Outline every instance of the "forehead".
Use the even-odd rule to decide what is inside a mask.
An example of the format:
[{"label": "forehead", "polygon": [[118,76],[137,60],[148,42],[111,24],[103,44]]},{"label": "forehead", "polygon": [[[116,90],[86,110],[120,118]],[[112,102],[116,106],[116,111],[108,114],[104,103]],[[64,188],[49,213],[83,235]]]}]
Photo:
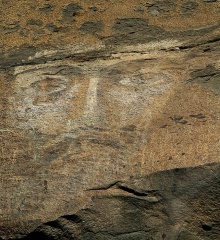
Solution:
[{"label": "forehead", "polygon": [[15,70],[14,74],[16,81],[15,80],[15,85],[25,87],[31,86],[30,85],[35,82],[40,81],[47,79],[53,79],[57,81],[57,83],[60,79],[62,81],[66,81],[71,78],[76,77],[74,78],[83,76],[83,71],[79,66],[75,66],[66,64],[60,64],[55,63],[51,64],[44,64],[31,66],[27,66],[17,67]]},{"label": "forehead", "polygon": [[88,74],[96,73],[102,71],[102,72],[107,71],[111,71],[111,69],[119,70],[119,68],[121,72],[128,72],[137,70],[141,67],[146,66],[146,62],[150,62],[148,61],[151,60],[147,54],[136,54],[126,53],[119,56],[118,58],[117,54],[112,54],[111,57],[106,60],[98,59],[93,61],[77,62],[71,62],[71,60],[57,60],[52,62],[48,62],[43,64],[29,65],[15,67],[14,76],[27,76],[28,74],[32,74],[38,76],[46,74],[50,75],[73,76],[78,76]]},{"label": "forehead", "polygon": [[40,65],[29,66],[21,67],[16,67],[15,70],[14,75],[17,76],[24,76],[26,77],[31,74],[35,76],[48,75],[59,75],[63,76],[74,75],[79,76],[83,74],[83,69],[76,65],[77,66],[65,64],[58,65],[56,64],[42,64]]}]

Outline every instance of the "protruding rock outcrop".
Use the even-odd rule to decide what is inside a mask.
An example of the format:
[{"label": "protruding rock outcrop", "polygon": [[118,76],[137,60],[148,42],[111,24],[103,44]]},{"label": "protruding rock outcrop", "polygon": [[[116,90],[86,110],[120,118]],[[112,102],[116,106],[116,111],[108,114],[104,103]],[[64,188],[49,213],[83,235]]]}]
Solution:
[{"label": "protruding rock outcrop", "polygon": [[91,239],[133,240],[144,239],[148,240],[165,239],[180,240],[218,239],[220,232],[220,174],[220,164],[211,164],[200,167],[177,169],[156,173],[126,182],[117,182],[106,187],[102,187],[97,190],[89,190],[94,192],[91,205],[79,211],[75,214],[62,216],[55,220],[46,223],[40,226],[34,231],[21,239],[25,240],[46,239],[62,239],[66,240]]}]

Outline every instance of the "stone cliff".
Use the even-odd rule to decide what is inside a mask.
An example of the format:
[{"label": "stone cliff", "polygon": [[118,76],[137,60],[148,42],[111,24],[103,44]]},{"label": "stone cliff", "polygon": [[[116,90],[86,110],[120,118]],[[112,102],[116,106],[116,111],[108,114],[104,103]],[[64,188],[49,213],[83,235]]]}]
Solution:
[{"label": "stone cliff", "polygon": [[[220,3],[216,0],[180,0],[86,1],[53,0],[49,1],[15,1],[1,0],[0,7],[0,134],[1,149],[0,188],[2,195],[0,199],[0,238],[6,239],[23,237],[33,231],[42,233],[44,228],[56,228],[54,237],[48,229],[50,239],[71,239],[70,235],[63,235],[65,222],[70,219],[74,226],[70,233],[78,239],[216,239],[220,236],[219,223],[219,194],[217,185],[219,182],[220,112],[219,100],[220,88]],[[141,181],[133,187],[137,178]],[[121,191],[130,193],[124,196]],[[184,168],[179,171],[174,169]]]},{"label": "stone cliff", "polygon": [[61,239],[66,240],[72,239],[77,240],[161,240],[189,240],[212,239],[219,239],[220,225],[220,204],[219,200],[220,196],[220,164],[211,164],[200,167],[169,170],[162,172],[153,173],[146,177],[135,178],[125,182],[115,182],[110,185],[88,191],[92,198],[90,205],[74,214],[62,216],[55,220],[46,223],[38,227],[31,233],[20,239],[27,240],[36,240],[41,239],[48,240],[52,239],[57,240]]}]

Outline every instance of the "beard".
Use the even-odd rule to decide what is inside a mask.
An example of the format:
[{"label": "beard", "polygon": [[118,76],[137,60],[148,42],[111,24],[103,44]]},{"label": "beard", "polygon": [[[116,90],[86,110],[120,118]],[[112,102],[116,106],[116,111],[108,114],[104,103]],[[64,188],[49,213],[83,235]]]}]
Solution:
[{"label": "beard", "polygon": [[129,165],[133,165],[133,162],[129,162],[129,160],[133,154],[141,150],[141,149],[147,140],[146,138],[147,134],[142,130],[137,130],[135,126],[131,125],[118,129],[113,129],[93,127],[83,127],[72,129],[72,130],[54,137],[45,143],[41,148],[40,160],[45,163],[52,164],[58,161],[64,164],[73,164],[76,170],[75,166],[83,165],[84,172],[91,167],[93,169],[101,172],[105,170],[113,173],[116,169],[122,168],[125,169],[129,167]]},{"label": "beard", "polygon": [[[15,231],[25,232],[28,229],[35,228],[39,223],[39,219],[45,221],[63,214],[70,213],[75,209],[83,205],[85,200],[83,195],[85,190],[105,185],[117,181],[124,180],[134,174],[135,168],[141,168],[138,165],[138,160],[133,158],[135,152],[139,152],[143,145],[145,136],[142,131],[137,130],[135,126],[130,125],[119,129],[114,129],[91,127],[80,127],[58,135],[46,135],[34,130],[29,130],[10,129],[1,135],[4,154],[1,155],[2,166],[0,171],[2,180],[0,186],[5,194],[0,204],[3,211],[2,224]],[[13,219],[13,217],[19,221],[8,221],[8,216]]]}]

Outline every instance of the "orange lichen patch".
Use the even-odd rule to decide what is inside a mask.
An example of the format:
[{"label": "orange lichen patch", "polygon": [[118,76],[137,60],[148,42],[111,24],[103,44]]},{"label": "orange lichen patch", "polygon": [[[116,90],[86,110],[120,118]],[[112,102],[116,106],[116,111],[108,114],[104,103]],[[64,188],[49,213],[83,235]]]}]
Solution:
[{"label": "orange lichen patch", "polygon": [[[81,8],[73,18],[74,20],[71,24],[62,20],[63,12],[68,5],[71,4],[68,0],[63,1],[50,1],[49,3],[45,3],[45,1],[20,1],[12,4],[9,2],[3,2],[4,11],[2,11],[2,23],[1,23],[3,30],[0,38],[2,44],[1,48],[6,50],[23,44],[38,45],[43,45],[46,41],[48,46],[54,47],[62,44],[79,43],[83,41],[92,43],[102,37],[114,34],[112,27],[116,19],[125,18],[143,18],[149,20],[150,25],[160,26],[171,31],[200,28],[214,25],[218,22],[219,16],[219,3],[202,3],[198,1],[194,13],[189,15],[183,15],[180,10],[182,1],[178,1],[174,10],[169,10],[168,13],[162,11],[160,14],[152,16],[148,8],[149,4],[139,1],[127,1],[125,5],[124,2],[108,1],[91,2],[83,1],[84,2],[76,1],[73,3]],[[82,24],[91,21],[100,21],[103,25],[103,30],[99,33],[91,35],[80,32],[79,29]],[[37,24],[27,24],[31,20],[40,21],[41,23],[39,27]],[[49,24],[55,27],[55,31],[48,30],[47,25]],[[8,28],[12,28],[14,23],[17,26],[18,30],[7,30]],[[140,14],[136,9],[140,9],[144,12]],[[46,8],[45,13],[41,10]]]},{"label": "orange lichen patch", "polygon": [[198,1],[198,6],[192,14],[184,16],[181,12],[180,7],[181,3],[184,4],[184,2],[180,0],[181,1],[175,1],[177,2],[177,6],[176,11],[168,15],[159,16],[153,17],[151,16],[149,20],[151,24],[156,25],[162,26],[166,28],[176,29],[177,28],[182,30],[196,28],[206,27],[210,25],[214,25],[217,23],[216,19],[219,19],[219,9],[220,7],[218,3],[211,4],[211,5],[206,3],[206,4],[201,2],[203,1]]}]

